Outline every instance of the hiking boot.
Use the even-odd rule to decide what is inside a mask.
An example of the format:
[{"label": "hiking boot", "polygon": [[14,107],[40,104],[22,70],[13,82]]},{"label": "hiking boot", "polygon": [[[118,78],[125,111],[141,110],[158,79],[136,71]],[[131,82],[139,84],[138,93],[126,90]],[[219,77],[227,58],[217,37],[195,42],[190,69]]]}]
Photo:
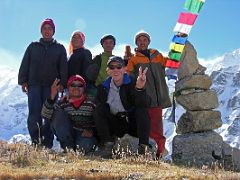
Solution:
[{"label": "hiking boot", "polygon": [[97,150],[92,154],[95,156],[100,156],[101,158],[108,159],[112,158],[112,152],[114,144],[114,142],[105,142],[103,146],[99,146]]},{"label": "hiking boot", "polygon": [[148,146],[143,144],[140,144],[138,147],[138,154],[141,155],[146,155],[146,154],[148,151]]},{"label": "hiking boot", "polygon": [[168,154],[167,148],[166,150],[165,148],[163,152],[156,155],[158,159],[164,159]]}]

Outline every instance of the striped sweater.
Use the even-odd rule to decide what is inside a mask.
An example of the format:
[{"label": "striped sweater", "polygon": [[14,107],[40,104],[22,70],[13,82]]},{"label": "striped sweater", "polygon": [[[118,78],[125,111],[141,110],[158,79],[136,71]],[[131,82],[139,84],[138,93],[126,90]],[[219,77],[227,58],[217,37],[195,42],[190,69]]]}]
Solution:
[{"label": "striped sweater", "polygon": [[94,108],[95,110],[95,105],[93,99],[93,97],[88,97],[88,95],[86,99],[79,108],[76,108],[69,102],[68,101],[59,103],[54,103],[52,100],[48,99],[47,99],[43,105],[42,112],[42,117],[46,119],[51,120],[53,116],[54,110],[58,108],[64,109],[64,110],[68,115],[69,119],[70,119],[73,126],[73,127],[78,128],[90,128],[94,127],[93,112]]}]

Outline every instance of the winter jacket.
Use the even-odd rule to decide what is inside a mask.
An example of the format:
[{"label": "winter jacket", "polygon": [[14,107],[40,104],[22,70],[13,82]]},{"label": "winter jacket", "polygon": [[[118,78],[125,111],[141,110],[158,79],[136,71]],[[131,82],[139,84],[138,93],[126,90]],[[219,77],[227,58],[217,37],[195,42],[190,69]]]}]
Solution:
[{"label": "winter jacket", "polygon": [[54,103],[54,101],[47,99],[43,105],[42,112],[42,114],[41,112],[43,118],[50,120],[53,118],[54,111],[59,108],[64,110],[64,112],[66,112],[68,116],[71,121],[73,127],[83,129],[85,128],[90,129],[94,127],[93,115],[93,111],[95,108],[95,104],[92,97],[87,96],[87,97],[84,101],[79,108],[75,108],[71,103],[67,101],[65,102],[60,102]]},{"label": "winter jacket", "polygon": [[87,49],[83,48],[78,48],[80,49],[73,50],[73,54],[69,57],[68,66],[68,77],[72,76],[77,74],[82,76],[86,81],[87,83],[88,81],[88,79],[86,75],[86,71],[88,67],[92,62],[92,56],[91,52]]},{"label": "winter jacket", "polygon": [[[125,73],[124,75],[124,79],[123,83],[120,87],[120,88],[119,92],[121,101],[124,108],[127,112],[129,112],[133,111],[135,107],[148,107],[149,103],[149,99],[146,94],[146,91],[144,90],[137,90],[135,87],[136,81],[133,80],[129,75]],[[103,83],[98,86],[96,101],[97,106],[102,106],[100,105],[106,106],[106,104],[109,109],[109,105],[107,103],[108,95],[110,87],[111,79],[113,78],[109,77],[103,82]]]},{"label": "winter jacket", "polygon": [[[112,56],[105,52],[102,53],[94,57],[92,62],[93,64],[89,66],[88,71],[88,78],[97,86],[103,82],[107,77],[108,76],[106,70],[108,58]],[[102,66],[103,64],[101,63],[104,63],[104,66]],[[103,61],[103,57],[105,58]],[[100,76],[102,77],[99,77]]]},{"label": "winter jacket", "polygon": [[145,84],[146,89],[146,93],[151,97],[151,103],[150,107],[157,107],[166,108],[171,106],[171,102],[169,96],[169,91],[166,83],[165,76],[165,64],[168,59],[168,58],[163,57],[161,53],[154,49],[149,49],[150,53],[150,58],[149,58],[136,50],[135,51],[135,55],[132,56],[129,60],[127,66],[127,72],[132,75],[136,76],[138,72],[139,67],[142,66],[142,68],[148,67],[148,70],[146,75],[147,79],[146,86]]},{"label": "winter jacket", "polygon": [[66,51],[63,45],[59,44],[55,39],[50,42],[45,42],[41,37],[40,41],[31,43],[26,50],[19,70],[18,79],[18,84],[21,85],[26,82],[30,85],[51,86],[53,82],[56,78],[60,79],[62,85],[66,86],[67,80],[67,58]]}]

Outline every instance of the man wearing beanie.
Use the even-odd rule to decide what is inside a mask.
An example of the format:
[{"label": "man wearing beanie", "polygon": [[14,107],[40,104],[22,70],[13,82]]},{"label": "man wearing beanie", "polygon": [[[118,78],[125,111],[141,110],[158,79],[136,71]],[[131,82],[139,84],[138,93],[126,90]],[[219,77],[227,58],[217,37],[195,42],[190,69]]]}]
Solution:
[{"label": "man wearing beanie", "polygon": [[106,70],[107,66],[107,62],[110,57],[113,56],[112,52],[115,46],[116,42],[116,40],[114,36],[110,34],[106,34],[101,38],[100,43],[102,45],[104,52],[98,55],[93,58],[93,64],[89,67],[88,71],[89,79],[91,79],[95,84],[95,86],[97,86],[103,82],[106,78],[108,76]]},{"label": "man wearing beanie", "polygon": [[27,122],[29,133],[31,137],[32,143],[35,145],[39,144],[48,148],[51,148],[53,144],[53,134],[51,130],[49,121],[46,120],[41,117],[41,112],[42,106],[46,98],[50,96],[51,89],[51,85],[57,77],[60,81],[59,90],[62,91],[67,82],[67,57],[65,47],[52,38],[55,32],[55,26],[53,20],[49,18],[42,21],[40,26],[40,30],[42,37],[39,41],[33,42],[28,46],[23,57],[19,71],[18,78],[18,84],[22,86],[22,91],[27,93],[28,99],[28,104],[29,112]]},{"label": "man wearing beanie", "polygon": [[61,147],[65,150],[68,149],[78,150],[82,150],[86,153],[93,151],[97,143],[96,137],[94,136],[95,132],[95,127],[93,119],[93,111],[95,108],[93,97],[88,96],[86,93],[86,88],[87,84],[83,77],[79,75],[72,75],[68,80],[67,84],[68,92],[67,98],[63,98],[59,101],[55,101],[58,93],[59,84],[58,84],[60,80],[56,79],[53,83],[51,87],[51,95],[47,99],[44,104],[42,110],[42,116],[50,121],[53,128],[55,134],[60,142]]},{"label": "man wearing beanie", "polygon": [[150,117],[151,126],[150,133],[150,137],[154,139],[158,145],[158,150],[157,155],[162,156],[165,150],[165,143],[166,139],[163,135],[162,108],[166,108],[171,106],[171,102],[169,96],[169,91],[166,83],[165,76],[165,64],[168,58],[165,57],[160,53],[157,50],[148,48],[151,41],[150,35],[147,32],[141,31],[135,35],[135,44],[138,46],[135,49],[135,54],[129,57],[127,68],[127,72],[131,75],[136,76],[140,66],[143,68],[148,67],[148,71],[146,75],[147,80],[146,83],[146,90],[147,94],[151,97],[151,103],[148,108],[148,112]]}]

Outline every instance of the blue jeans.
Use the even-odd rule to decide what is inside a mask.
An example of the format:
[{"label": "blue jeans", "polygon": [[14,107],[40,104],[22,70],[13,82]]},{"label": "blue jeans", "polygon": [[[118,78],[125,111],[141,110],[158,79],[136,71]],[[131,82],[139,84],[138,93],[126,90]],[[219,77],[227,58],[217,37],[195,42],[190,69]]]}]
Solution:
[{"label": "blue jeans", "polygon": [[93,151],[93,148],[96,146],[97,142],[96,138],[94,136],[90,137],[84,137],[80,134],[82,134],[82,131],[77,130],[73,128],[70,120],[67,114],[63,109],[58,108],[56,109],[55,110],[51,121],[51,125],[53,129],[54,133],[57,137],[57,138],[60,142],[61,147],[64,149],[68,148],[69,149],[74,149],[72,150],[81,149],[85,151],[85,153],[87,153]]},{"label": "blue jeans", "polygon": [[29,86],[28,93],[28,106],[29,112],[27,122],[29,132],[33,144],[39,144],[44,146],[50,149],[53,145],[53,139],[54,137],[50,126],[50,122],[42,118],[41,115],[42,106],[45,101],[49,96],[50,98],[50,87],[39,86],[37,85],[32,85],[34,86]]}]

